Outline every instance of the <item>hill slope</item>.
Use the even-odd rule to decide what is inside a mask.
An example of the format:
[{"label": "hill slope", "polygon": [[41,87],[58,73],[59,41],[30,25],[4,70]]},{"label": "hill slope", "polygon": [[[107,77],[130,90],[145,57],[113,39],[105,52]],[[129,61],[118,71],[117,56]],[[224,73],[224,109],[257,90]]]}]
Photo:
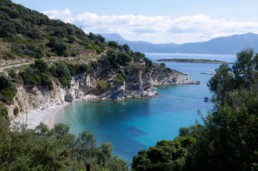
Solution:
[{"label": "hill slope", "polygon": [[[194,84],[199,83],[188,79],[186,75],[158,64],[153,63],[141,53],[132,51],[128,45],[120,45],[113,41],[106,42],[102,36],[91,34],[87,35],[80,29],[70,24],[66,24],[58,20],[50,20],[47,16],[13,3],[8,0],[2,0],[0,3],[0,31],[1,35],[0,42],[0,60],[1,64],[15,62],[19,64],[4,67],[0,67],[0,84],[0,116],[1,114],[1,105],[8,108],[8,116],[16,116],[32,109],[45,109],[65,101],[71,102],[75,99],[85,99],[89,95],[99,99],[118,99],[148,97],[156,94],[155,86],[163,85],[184,84]],[[22,62],[27,59],[29,62]],[[39,58],[43,58],[40,60],[35,60]]]},{"label": "hill slope", "polygon": [[46,16],[36,11],[31,10],[20,5],[12,3],[10,0],[1,0],[0,3],[0,58],[1,62],[5,62],[2,60],[25,59],[38,58],[56,56],[77,56],[91,54],[98,54],[104,51],[105,47],[106,47],[104,43],[105,39],[98,35],[87,35],[80,29],[73,25],[65,23],[59,20],[51,20]]},{"label": "hill slope", "polygon": [[234,35],[227,37],[220,37],[210,40],[211,41],[192,43],[187,43],[179,45],[171,43],[169,44],[152,44],[147,42],[139,41],[130,41],[123,39],[120,35],[114,34],[101,34],[108,40],[112,40],[116,41],[120,43],[125,43],[131,46],[133,50],[152,53],[154,52],[159,53],[185,53],[208,54],[235,54],[240,51],[247,48],[252,48],[256,51],[258,51],[258,34],[248,33],[246,34],[238,35]]}]

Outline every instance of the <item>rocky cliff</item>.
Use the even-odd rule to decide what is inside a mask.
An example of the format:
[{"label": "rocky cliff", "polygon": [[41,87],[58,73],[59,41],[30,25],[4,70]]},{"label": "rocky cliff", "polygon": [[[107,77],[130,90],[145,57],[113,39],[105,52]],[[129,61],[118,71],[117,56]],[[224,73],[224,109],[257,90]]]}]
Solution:
[{"label": "rocky cliff", "polygon": [[[0,113],[6,114],[6,109],[8,109],[8,115],[11,116],[26,112],[33,109],[45,109],[55,105],[64,103],[66,101],[71,102],[76,99],[89,99],[89,97],[97,99],[110,99],[119,100],[129,98],[134,98],[147,97],[156,95],[156,87],[161,85],[186,84],[196,84],[185,75],[167,68],[162,65],[154,64],[141,53],[132,51],[128,45],[120,45],[114,41],[105,41],[104,37],[91,33],[87,35],[84,31],[74,25],[68,24],[58,20],[51,20],[46,16],[37,12],[13,3],[9,0],[1,0],[0,5],[2,8],[0,17],[3,27],[0,27],[0,64],[0,72],[5,72],[0,77],[4,80],[0,86]],[[11,69],[10,65],[17,64],[15,70],[8,72],[3,71],[6,69]],[[40,59],[43,61],[37,61],[34,59]],[[24,63],[28,64],[27,69]],[[74,62],[70,61],[71,57]],[[31,62],[35,60],[34,64]]]},{"label": "rocky cliff", "polygon": [[[146,62],[141,62],[137,67],[133,66],[124,66],[122,69],[114,70],[111,64],[103,61],[98,67],[92,68],[87,72],[77,75],[72,78],[70,88],[66,87],[67,88],[62,87],[59,81],[53,78],[53,89],[51,90],[35,87],[27,87],[23,85],[17,85],[17,93],[14,99],[14,103],[8,107],[9,116],[14,116],[14,109],[18,107],[20,115],[34,109],[43,110],[65,102],[71,102],[77,99],[85,100],[94,99],[100,99],[104,100],[108,99],[117,100],[121,100],[129,98],[134,98],[149,97],[157,95],[156,87],[164,85],[189,84],[198,84],[198,82],[192,80],[182,73],[169,69],[157,64],[153,64],[149,67],[146,67]],[[122,77],[120,72],[126,72],[126,76]]]}]

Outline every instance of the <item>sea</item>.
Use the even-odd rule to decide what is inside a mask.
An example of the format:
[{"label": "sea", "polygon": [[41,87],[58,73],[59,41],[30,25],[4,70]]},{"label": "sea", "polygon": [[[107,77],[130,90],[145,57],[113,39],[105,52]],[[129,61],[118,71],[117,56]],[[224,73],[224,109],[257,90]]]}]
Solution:
[{"label": "sea", "polygon": [[[197,123],[202,123],[202,117],[205,117],[209,111],[213,109],[214,105],[211,101],[212,94],[207,86],[207,82],[209,81],[213,74],[220,64],[190,63],[165,62],[166,67],[177,70],[188,75],[191,79],[200,81],[200,85],[185,85],[167,86],[159,87],[157,91],[159,95],[151,98],[137,99],[132,99],[121,101],[78,101],[71,104],[60,110],[55,119],[55,123],[66,123],[70,128],[70,132],[77,135],[84,130],[93,134],[98,144],[105,142],[110,143],[113,147],[113,154],[130,163],[135,155],[141,150],[147,149],[162,140],[171,140],[177,136],[181,127],[188,127]],[[214,59],[229,62],[234,62],[237,55],[222,55],[200,54],[185,54],[153,53],[145,53],[146,57],[157,63],[158,59],[180,58],[197,59]],[[207,102],[203,101],[206,96],[209,100]]]}]

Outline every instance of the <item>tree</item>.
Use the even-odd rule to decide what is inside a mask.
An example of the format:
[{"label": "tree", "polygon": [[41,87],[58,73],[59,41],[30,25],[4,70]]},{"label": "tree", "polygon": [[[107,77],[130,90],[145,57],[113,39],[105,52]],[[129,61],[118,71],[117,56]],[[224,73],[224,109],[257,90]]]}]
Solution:
[{"label": "tree", "polygon": [[35,68],[36,68],[40,71],[38,72],[44,73],[48,72],[48,65],[45,61],[41,60],[35,60],[34,64]]},{"label": "tree", "polygon": [[72,79],[71,74],[67,65],[65,64],[67,63],[62,62],[58,62],[56,65],[56,71],[57,77],[62,85],[65,87],[70,87],[71,79]]},{"label": "tree", "polygon": [[216,73],[207,84],[210,90],[215,93],[216,96],[219,101],[222,101],[226,96],[227,92],[228,92],[234,89],[234,80],[231,68],[227,65],[229,64],[222,64],[217,70],[216,68]]},{"label": "tree", "polygon": [[118,43],[114,41],[109,41],[108,44],[108,46],[116,49],[118,48]]},{"label": "tree", "polygon": [[66,52],[67,48],[66,44],[65,44],[61,42],[62,43],[58,43],[55,47],[55,50],[57,54],[57,55],[62,56],[68,55],[67,54],[67,50]]},{"label": "tree", "polygon": [[129,53],[130,52],[130,48],[126,43],[125,45],[124,43],[123,48],[126,53]]},{"label": "tree", "polygon": [[4,89],[10,87],[11,86],[11,82],[8,78],[8,77],[4,75],[0,75],[0,89]]},{"label": "tree", "polygon": [[241,171],[257,170],[258,156],[258,93],[257,80],[254,79],[257,74],[257,59],[252,50],[246,50],[239,53],[237,61],[233,65],[233,70],[228,65],[224,64],[217,69],[215,74],[208,83],[210,90],[214,93],[215,103],[214,109],[208,113],[207,117],[203,118],[203,124],[193,126],[189,128],[181,128],[179,136],[172,141],[165,141],[145,151],[142,151],[134,158],[132,167],[136,170],[161,170],[208,171],[228,170]]},{"label": "tree", "polygon": [[12,103],[13,103],[13,99],[15,96],[17,92],[17,90],[15,86],[8,77],[4,75],[0,75],[0,100],[5,103],[9,105]]},{"label": "tree", "polygon": [[252,79],[252,73],[256,66],[257,62],[256,60],[255,62],[254,51],[251,49],[247,49],[237,54],[237,59],[233,66],[233,71],[235,76],[235,80],[238,86],[238,87],[245,86],[250,86]]},{"label": "tree", "polygon": [[95,156],[96,152],[96,143],[94,138],[93,135],[86,132],[82,132],[77,138],[75,143],[75,147],[73,151],[73,155],[77,157],[76,158],[80,161],[83,161],[86,167],[87,164],[91,164],[96,161],[93,160],[95,160],[93,156]]},{"label": "tree", "polygon": [[121,65],[123,66],[132,61],[132,58],[128,55],[125,53],[119,53],[117,56],[117,62]]},{"label": "tree", "polygon": [[90,66],[84,63],[82,64],[80,64],[79,67],[79,72],[78,70],[79,74],[81,73],[88,72],[90,67],[88,67]]},{"label": "tree", "polygon": [[155,147],[151,147],[146,151],[140,151],[137,156],[133,158],[132,168],[136,171],[172,171],[176,170],[178,171],[182,171],[186,169],[186,166],[185,166],[190,147],[196,142],[195,138],[194,138],[190,136],[186,136],[184,137],[179,137],[172,141],[161,141],[157,143]]}]

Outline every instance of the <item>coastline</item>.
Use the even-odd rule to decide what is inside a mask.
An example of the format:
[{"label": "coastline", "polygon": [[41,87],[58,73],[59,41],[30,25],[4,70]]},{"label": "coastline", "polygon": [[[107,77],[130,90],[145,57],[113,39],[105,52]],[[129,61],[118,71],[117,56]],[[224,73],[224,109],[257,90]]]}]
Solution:
[{"label": "coastline", "polygon": [[45,124],[50,128],[51,128],[54,126],[55,122],[55,118],[59,111],[70,104],[72,103],[65,102],[59,105],[55,105],[47,109],[42,110],[38,109],[34,109],[30,110],[26,113],[24,113],[17,117],[12,120],[12,125],[19,124],[26,124],[28,129],[33,129],[38,126],[41,122]]},{"label": "coastline", "polygon": [[50,128],[53,128],[54,124],[55,126],[56,117],[60,111],[66,107],[67,106],[77,101],[85,100],[87,101],[91,100],[95,100],[99,99],[95,96],[93,95],[87,95],[82,98],[74,99],[71,103],[69,102],[64,101],[62,104],[56,104],[50,107],[51,108],[44,109],[42,110],[38,108],[36,109],[32,109],[19,115],[19,116],[12,119],[11,123],[12,125],[19,124],[26,124],[27,126],[27,128],[32,129],[36,128],[41,122],[45,124]]},{"label": "coastline", "polygon": [[[19,116],[12,118],[11,119],[11,125],[15,126],[17,124],[25,124],[29,129],[33,129],[38,126],[41,122],[45,124],[50,128],[53,128],[56,122],[56,117],[58,113],[68,105],[76,101],[83,100],[89,101],[90,100],[108,100],[109,98],[92,95],[89,95],[91,94],[78,98],[74,99],[70,102],[61,101],[64,103],[60,104],[55,104],[48,108],[42,110],[39,105],[38,108],[34,109],[30,109],[27,111],[22,113],[21,112]],[[193,81],[190,79],[185,79],[186,75],[183,75],[183,78],[179,77],[178,76],[179,80],[177,82],[164,84],[162,85],[167,85],[186,84],[199,84],[199,82],[197,81]],[[158,95],[155,90],[156,89],[151,89],[151,91],[145,91],[145,95],[140,95],[136,97],[140,98],[147,97],[152,97]],[[128,97],[121,98],[117,98],[117,100],[123,100],[131,98],[134,98],[131,96],[126,96]],[[160,87],[161,85],[157,86]],[[137,94],[132,94],[135,95]]]}]

